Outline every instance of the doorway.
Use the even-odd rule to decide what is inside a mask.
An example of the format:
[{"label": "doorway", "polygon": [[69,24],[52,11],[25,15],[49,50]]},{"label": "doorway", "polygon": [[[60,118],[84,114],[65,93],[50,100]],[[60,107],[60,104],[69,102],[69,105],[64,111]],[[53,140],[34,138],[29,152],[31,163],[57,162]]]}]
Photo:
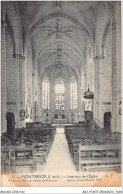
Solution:
[{"label": "doorway", "polygon": [[7,132],[12,135],[14,135],[15,131],[15,117],[14,113],[10,112],[7,112],[7,117],[6,115],[7,123]]},{"label": "doorway", "polygon": [[104,128],[109,132],[111,132],[111,112],[109,111],[110,112],[105,112],[104,115]]}]

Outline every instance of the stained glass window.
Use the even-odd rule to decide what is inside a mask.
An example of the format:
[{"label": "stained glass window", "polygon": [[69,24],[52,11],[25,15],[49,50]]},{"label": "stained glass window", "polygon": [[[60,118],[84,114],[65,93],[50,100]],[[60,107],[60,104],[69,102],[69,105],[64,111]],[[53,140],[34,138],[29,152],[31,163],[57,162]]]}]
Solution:
[{"label": "stained glass window", "polygon": [[70,109],[77,109],[77,82],[75,78],[73,76],[70,81]]},{"label": "stained glass window", "polygon": [[42,84],[42,95],[43,109],[49,109],[50,107],[50,98],[49,94],[50,92],[50,88],[49,79],[46,77],[45,77]]},{"label": "stained glass window", "polygon": [[64,80],[60,77],[59,76],[56,80],[55,85],[55,109],[65,109],[65,93]]}]

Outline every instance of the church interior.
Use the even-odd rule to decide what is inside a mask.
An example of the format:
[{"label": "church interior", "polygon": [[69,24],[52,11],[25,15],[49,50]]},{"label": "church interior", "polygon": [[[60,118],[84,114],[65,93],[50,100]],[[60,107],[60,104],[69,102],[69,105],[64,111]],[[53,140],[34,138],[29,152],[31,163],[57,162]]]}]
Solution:
[{"label": "church interior", "polygon": [[23,171],[28,172],[43,171],[43,169],[60,170],[62,165],[62,170],[74,170],[77,172],[85,171],[83,172],[110,171],[121,172],[121,108],[122,104],[121,93],[121,3],[117,1],[31,1],[2,1],[1,4],[1,154],[1,169],[3,174]]}]

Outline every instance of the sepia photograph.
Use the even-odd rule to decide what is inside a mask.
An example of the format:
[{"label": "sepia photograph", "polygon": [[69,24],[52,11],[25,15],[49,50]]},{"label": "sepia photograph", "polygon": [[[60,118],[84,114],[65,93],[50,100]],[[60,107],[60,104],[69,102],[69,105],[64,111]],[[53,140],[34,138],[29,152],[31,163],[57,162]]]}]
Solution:
[{"label": "sepia photograph", "polygon": [[121,187],[122,170],[122,151],[121,147],[122,133],[121,119],[122,115],[121,54],[121,1],[1,1],[1,186],[4,187]]}]

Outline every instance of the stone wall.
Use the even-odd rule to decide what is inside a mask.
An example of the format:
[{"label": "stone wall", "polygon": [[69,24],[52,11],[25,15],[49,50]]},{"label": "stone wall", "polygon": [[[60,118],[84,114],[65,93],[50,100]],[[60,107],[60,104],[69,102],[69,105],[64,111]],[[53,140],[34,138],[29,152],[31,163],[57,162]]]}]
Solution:
[{"label": "stone wall", "polygon": [[[83,95],[87,90],[89,84],[89,89],[94,92],[93,109],[94,113],[94,117],[103,123],[104,121],[104,113],[110,111],[112,116],[112,131],[121,131],[121,116],[119,112],[121,101],[121,23],[120,2],[100,2],[98,5],[98,17],[93,20],[95,26],[89,25],[91,26],[87,28],[88,32],[78,23],[73,20],[67,25],[74,25],[72,33],[75,35],[72,41],[68,43],[75,47],[75,50],[79,48],[80,53],[79,58],[73,55],[75,60],[69,59],[69,53],[65,53],[71,48],[62,46],[63,52],[63,64],[60,57],[57,65],[57,55],[56,45],[49,47],[50,52],[55,51],[51,58],[47,58],[46,66],[51,65],[54,59],[54,64],[59,66],[59,63],[68,67],[70,72],[76,72],[76,75],[78,83],[78,106],[76,111],[74,111],[75,117],[75,121],[83,120],[83,110],[82,103],[85,102],[86,108],[89,108],[89,102],[86,103]],[[20,16],[19,7],[16,3],[12,2],[8,3],[7,16],[5,10],[6,6],[3,6],[2,11],[2,20],[1,43],[1,87],[1,108],[2,132],[6,132],[6,113],[11,110],[15,115],[16,128],[24,127],[26,122],[41,121],[42,103],[42,93],[41,86],[42,80],[41,76],[45,69],[45,60],[43,61],[36,58],[36,48],[39,53],[38,42],[34,43],[35,38],[30,35],[26,43],[26,34],[24,34],[26,27],[24,23],[22,27],[22,19]],[[66,100],[66,110],[68,117],[70,122],[72,110],[70,110],[69,93],[67,91]],[[20,110],[27,110],[29,117],[22,122],[20,118]],[[53,91],[51,91],[52,95],[51,103],[50,120],[52,121],[54,110],[54,100]],[[69,92],[69,78],[72,74],[68,75],[65,69],[62,70],[66,81],[66,87]],[[85,14],[85,27],[88,22],[86,12]],[[52,82],[56,75],[51,75]],[[79,46],[79,42],[81,42],[81,37],[83,45]],[[43,56],[48,55],[46,49]],[[78,37],[74,34],[74,30],[76,30]],[[54,72],[58,73],[59,69],[56,69]],[[62,17],[61,22],[67,17]],[[92,6],[89,10],[93,11]],[[84,37],[80,32],[87,36]],[[64,44],[67,39],[65,37]],[[46,44],[43,42],[41,46]],[[76,42],[78,45],[72,43]],[[93,32],[91,28],[94,28]],[[70,17],[67,18],[69,21]],[[46,36],[44,35],[40,37]],[[73,48],[72,52],[74,52]]]}]

